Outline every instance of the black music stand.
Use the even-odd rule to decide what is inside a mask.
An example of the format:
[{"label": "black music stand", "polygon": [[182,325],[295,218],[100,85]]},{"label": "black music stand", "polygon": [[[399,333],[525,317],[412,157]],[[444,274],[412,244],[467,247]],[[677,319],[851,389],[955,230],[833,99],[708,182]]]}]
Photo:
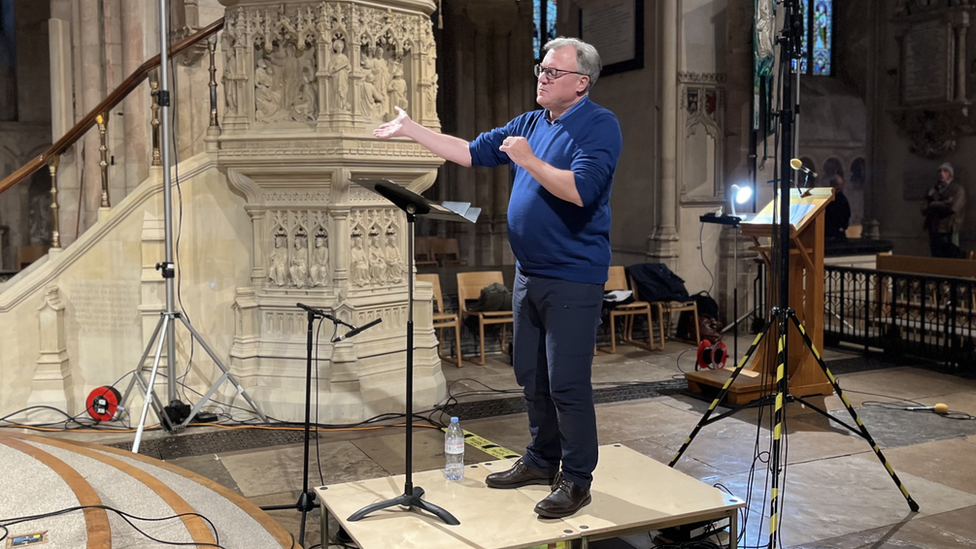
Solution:
[{"label": "black music stand", "polygon": [[389,180],[379,179],[353,179],[352,182],[384,197],[405,212],[408,225],[408,313],[406,343],[406,426],[405,481],[403,494],[394,498],[369,505],[352,514],[347,520],[357,521],[378,510],[399,506],[409,509],[414,507],[431,513],[449,525],[460,525],[459,521],[446,510],[423,500],[424,491],[420,486],[414,487],[412,481],[412,441],[414,336],[413,323],[414,265],[414,225],[417,216],[425,216],[431,219],[474,223],[481,212],[480,208],[471,208],[469,203],[447,202],[440,204],[429,200]]}]

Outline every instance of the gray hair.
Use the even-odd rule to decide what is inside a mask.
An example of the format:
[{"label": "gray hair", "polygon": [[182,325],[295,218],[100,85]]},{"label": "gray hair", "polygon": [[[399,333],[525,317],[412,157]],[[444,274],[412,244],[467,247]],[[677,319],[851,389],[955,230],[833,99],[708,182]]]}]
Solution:
[{"label": "gray hair", "polygon": [[577,70],[589,77],[587,93],[596,82],[602,69],[602,62],[600,56],[595,47],[576,38],[558,37],[544,44],[544,50],[547,51],[555,50],[563,47],[570,46],[576,50]]}]

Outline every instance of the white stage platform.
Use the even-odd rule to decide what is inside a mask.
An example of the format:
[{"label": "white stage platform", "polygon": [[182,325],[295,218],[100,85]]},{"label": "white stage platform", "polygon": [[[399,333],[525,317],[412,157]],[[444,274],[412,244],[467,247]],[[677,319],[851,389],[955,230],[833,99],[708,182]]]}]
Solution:
[{"label": "white stage platform", "polygon": [[[488,489],[484,480],[488,474],[509,469],[515,460],[492,461],[469,466],[462,481],[447,481],[442,470],[414,473],[412,482],[426,491],[424,499],[447,510],[461,522],[459,526],[449,526],[426,512],[396,508],[378,511],[360,521],[348,522],[348,517],[364,506],[402,495],[405,476],[401,475],[316,488],[316,494],[322,504],[322,547],[328,547],[328,515],[332,514],[361,549],[397,548],[454,549],[464,547],[482,549],[501,549],[531,547],[562,541],[581,540],[583,548],[591,541],[728,517],[734,534],[738,530],[737,511],[745,505],[743,501],[622,445],[602,445],[591,491],[592,502],[573,516],[562,519],[541,519],[533,511],[534,506],[550,492],[548,486],[532,486],[514,490]],[[731,535],[729,547],[736,549],[735,535]]]}]

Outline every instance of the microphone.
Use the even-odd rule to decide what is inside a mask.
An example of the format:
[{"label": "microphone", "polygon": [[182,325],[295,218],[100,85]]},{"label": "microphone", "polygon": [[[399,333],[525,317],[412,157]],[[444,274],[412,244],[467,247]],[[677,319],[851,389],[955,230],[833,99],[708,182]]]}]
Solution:
[{"label": "microphone", "polygon": [[790,164],[793,170],[803,171],[805,173],[814,178],[818,178],[818,174],[814,171],[804,166],[801,160],[797,158],[793,158],[790,162]]},{"label": "microphone", "polygon": [[353,337],[366,330],[382,322],[382,318],[377,318],[377,319],[365,325],[351,330],[345,334],[335,339],[335,342],[339,342]]},{"label": "microphone", "polygon": [[910,411],[932,411],[938,414],[943,415],[947,414],[949,410],[948,406],[944,403],[938,403],[934,406],[914,407],[907,407],[903,409]]},{"label": "microphone", "polygon": [[331,315],[326,313],[321,309],[316,308],[306,305],[302,303],[296,303],[296,306],[314,315],[320,316],[337,324],[345,325],[351,327],[353,327],[345,322]]},{"label": "microphone", "polygon": [[327,316],[325,312],[321,309],[316,308],[306,305],[302,303],[296,303],[296,306],[300,308],[316,315],[323,316]]}]

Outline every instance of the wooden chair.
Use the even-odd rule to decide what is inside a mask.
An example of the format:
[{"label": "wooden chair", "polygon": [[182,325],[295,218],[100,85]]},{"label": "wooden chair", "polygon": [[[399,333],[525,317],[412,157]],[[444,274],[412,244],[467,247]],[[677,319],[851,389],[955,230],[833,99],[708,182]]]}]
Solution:
[{"label": "wooden chair", "polygon": [[430,249],[430,245],[431,241],[436,239],[436,237],[416,237],[414,244],[415,266],[418,267],[428,266],[437,267],[438,265],[437,261],[435,261]]},{"label": "wooden chair", "polygon": [[456,273],[457,280],[459,307],[462,317],[477,317],[479,326],[480,361],[476,359],[470,360],[476,364],[485,365],[484,326],[491,324],[502,324],[502,348],[504,353],[507,334],[507,324],[514,322],[512,311],[489,311],[481,312],[467,310],[467,301],[479,299],[482,289],[494,283],[504,284],[503,276],[501,271],[484,271]]},{"label": "wooden chair", "polygon": [[662,346],[664,340],[663,338],[666,334],[670,339],[670,325],[673,314],[688,311],[693,312],[693,316],[694,328],[696,336],[694,341],[679,337],[677,333],[675,339],[696,345],[700,342],[701,338],[697,303],[694,301],[686,302],[673,301],[669,302],[651,302],[652,308],[657,307],[658,318],[662,328]]},{"label": "wooden chair", "polygon": [[[649,350],[658,349],[654,344],[654,335],[651,306],[649,302],[639,301],[635,298],[634,302],[617,306],[609,310],[610,337],[611,341],[609,351],[605,348],[598,348],[604,352],[615,353],[616,347],[616,318],[625,316],[625,322],[623,342]],[[605,285],[605,291],[622,290],[628,290],[628,280],[624,268],[620,266],[611,266],[609,269],[608,280]],[[648,342],[633,340],[633,328],[635,316],[646,315],[648,326]],[[661,340],[663,349],[663,337]]]},{"label": "wooden chair", "polygon": [[50,246],[42,245],[36,246],[21,246],[17,248],[17,266],[18,270],[22,270],[32,263],[38,260],[48,253]]},{"label": "wooden chair", "polygon": [[[681,338],[676,339],[697,345],[701,338],[697,306],[695,301],[684,302],[676,301],[671,301],[667,302],[650,302],[651,311],[656,311],[656,315],[658,319],[658,327],[661,344],[661,348],[664,349],[664,343],[670,336],[670,325],[671,317],[675,312],[692,311],[694,316],[693,320],[696,337],[694,342]],[[630,285],[633,290],[635,301],[640,299],[637,286],[630,278]]]},{"label": "wooden chair", "polygon": [[[416,274],[416,281],[429,282],[432,284],[434,301],[433,308],[433,327],[438,329],[438,353],[441,359],[456,365],[458,368],[462,367],[461,352],[461,322],[459,314],[444,312],[444,303],[442,297],[442,292],[438,274]],[[452,359],[443,355],[443,333],[445,328],[453,328],[455,332],[455,350],[456,358]]]},{"label": "wooden chair", "polygon": [[459,251],[458,242],[456,238],[445,238],[436,240],[431,243],[431,251],[434,259],[442,266],[466,266],[468,261],[461,259]]}]

